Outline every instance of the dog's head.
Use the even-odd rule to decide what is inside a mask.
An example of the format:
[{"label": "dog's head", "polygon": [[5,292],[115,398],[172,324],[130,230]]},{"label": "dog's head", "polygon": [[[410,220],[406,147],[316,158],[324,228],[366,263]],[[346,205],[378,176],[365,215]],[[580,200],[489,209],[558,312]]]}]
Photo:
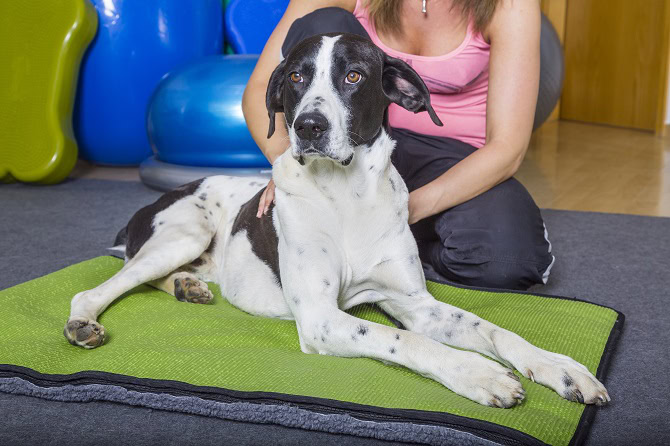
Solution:
[{"label": "dog's head", "polygon": [[353,34],[325,34],[306,39],[296,46],[274,71],[269,82],[266,97],[266,104],[270,119],[268,138],[275,132],[275,113],[284,112],[291,143],[293,157],[303,164],[306,158],[329,158],[346,166],[353,160],[355,147],[371,143],[379,134],[382,128],[386,109],[390,103],[395,103],[412,112],[427,111],[435,124],[442,125],[431,105],[429,91],[417,73],[404,61],[388,56],[369,40]]}]

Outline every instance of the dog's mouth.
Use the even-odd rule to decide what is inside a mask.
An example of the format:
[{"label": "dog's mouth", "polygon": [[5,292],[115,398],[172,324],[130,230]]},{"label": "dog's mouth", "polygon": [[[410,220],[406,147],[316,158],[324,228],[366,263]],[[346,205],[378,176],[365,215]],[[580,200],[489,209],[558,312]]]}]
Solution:
[{"label": "dog's mouth", "polygon": [[306,159],[327,159],[340,164],[345,167],[351,164],[354,157],[354,153],[351,153],[347,158],[343,159],[336,157],[328,155],[316,149],[312,146],[304,150],[299,150],[299,152],[293,154],[294,158],[299,162],[299,164],[304,166],[306,163]]}]

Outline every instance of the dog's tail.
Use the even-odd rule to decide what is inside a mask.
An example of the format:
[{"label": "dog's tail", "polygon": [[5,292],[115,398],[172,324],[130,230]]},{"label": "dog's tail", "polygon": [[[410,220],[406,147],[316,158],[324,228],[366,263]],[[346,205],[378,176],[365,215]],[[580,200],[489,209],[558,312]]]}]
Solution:
[{"label": "dog's tail", "polygon": [[125,257],[127,238],[128,240],[128,233],[127,226],[126,226],[120,230],[117,235],[115,239],[114,246],[107,250],[113,251],[117,254]]}]

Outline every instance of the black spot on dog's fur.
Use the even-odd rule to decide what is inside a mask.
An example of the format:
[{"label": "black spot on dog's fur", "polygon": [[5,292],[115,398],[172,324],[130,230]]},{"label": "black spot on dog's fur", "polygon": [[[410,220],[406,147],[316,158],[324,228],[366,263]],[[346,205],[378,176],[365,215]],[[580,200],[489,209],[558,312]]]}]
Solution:
[{"label": "black spot on dog's fur", "polygon": [[221,206],[220,202],[216,202],[216,206],[218,207],[222,207]]},{"label": "black spot on dog's fur", "polygon": [[216,245],[216,238],[212,238],[208,247],[206,248],[205,253],[212,253]]},{"label": "black spot on dog's fur", "polygon": [[207,198],[207,194],[205,193],[201,193],[198,197],[200,200],[205,201]]},{"label": "black spot on dog's fur", "polygon": [[480,323],[481,322],[477,321],[472,324],[474,328],[475,327],[476,327],[480,325]]},{"label": "black spot on dog's fur", "polygon": [[395,337],[396,340],[399,340],[400,339],[400,335],[398,334],[396,334]]},{"label": "black spot on dog's fur", "polygon": [[456,322],[461,322],[459,321],[463,318],[463,314],[462,312],[458,312],[456,313],[452,313],[451,316],[456,319]]},{"label": "black spot on dog's fur", "polygon": [[395,354],[396,352],[396,351],[395,347],[391,346],[389,349],[389,353],[391,354]]},{"label": "black spot on dog's fur", "polygon": [[329,280],[327,279],[323,279],[323,283],[325,287],[330,287],[331,284]]},{"label": "black spot on dog's fur", "polygon": [[566,374],[564,374],[562,378],[562,380],[563,384],[567,387],[571,387],[574,383],[573,379],[570,376]]},{"label": "black spot on dog's fur", "polygon": [[274,203],[271,203],[267,214],[257,219],[258,204],[264,189],[260,189],[258,193],[243,205],[233,223],[231,234],[232,236],[243,230],[247,231],[246,235],[251,245],[253,253],[270,267],[278,283],[280,283],[280,272],[278,252],[278,237],[273,222]]},{"label": "black spot on dog's fur", "polygon": [[200,209],[203,210],[205,209],[205,207],[197,203],[195,203],[195,206]]},{"label": "black spot on dog's fur", "polygon": [[365,336],[368,332],[368,327],[362,324],[358,326],[357,333],[358,334],[362,336]]}]

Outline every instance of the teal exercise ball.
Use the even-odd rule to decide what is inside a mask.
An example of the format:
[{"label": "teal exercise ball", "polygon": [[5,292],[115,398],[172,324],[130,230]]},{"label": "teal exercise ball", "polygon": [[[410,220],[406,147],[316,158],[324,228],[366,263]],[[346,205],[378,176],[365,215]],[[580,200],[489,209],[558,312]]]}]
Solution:
[{"label": "teal exercise ball", "polygon": [[270,167],[269,163],[254,141],[246,125],[241,106],[244,90],[258,59],[258,55],[221,55],[208,57],[185,66],[171,73],[160,82],[151,99],[147,114],[147,127],[150,144],[158,160],[167,163],[191,166],[227,167],[235,168]]}]

